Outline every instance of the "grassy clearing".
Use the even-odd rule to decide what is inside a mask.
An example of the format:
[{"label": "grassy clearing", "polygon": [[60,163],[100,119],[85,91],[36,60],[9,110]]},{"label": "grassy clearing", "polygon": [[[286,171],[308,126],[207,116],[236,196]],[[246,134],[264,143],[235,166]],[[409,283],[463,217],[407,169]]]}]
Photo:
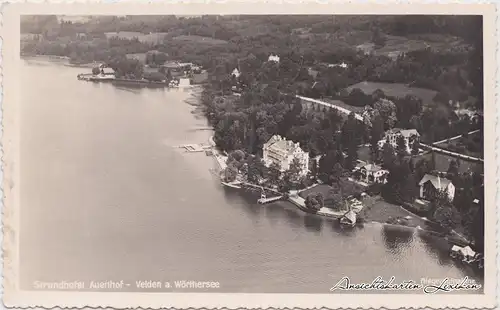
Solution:
[{"label": "grassy clearing", "polygon": [[305,190],[298,195],[305,199],[306,197],[312,193],[320,193],[324,196],[322,197],[326,197],[331,189],[332,188],[328,185],[324,184],[320,184],[312,188]]},{"label": "grassy clearing", "polygon": [[[372,50],[375,55],[382,55],[392,57],[400,53],[405,53],[426,48],[431,48],[432,50],[439,51],[449,50],[451,48],[466,48],[467,46],[460,38],[452,36],[439,34],[424,34],[420,35],[416,35],[405,37],[389,35],[385,35],[386,41],[384,47],[378,48],[372,46]],[[353,31],[348,34],[349,41],[354,45],[367,47],[372,45],[371,42],[371,32],[363,31]]]},{"label": "grassy clearing", "polygon": [[[342,189],[342,192],[345,198],[346,197],[352,196],[356,194],[359,194],[365,190],[365,187],[353,182],[346,179],[341,179],[339,184]],[[304,191],[299,194],[304,200],[309,194],[314,193],[321,193],[323,196],[325,198],[329,196],[330,191],[334,189],[332,186],[325,184],[320,184]]]},{"label": "grassy clearing", "polygon": [[431,230],[435,231],[439,229],[427,221],[395,204],[388,203],[379,196],[364,198],[363,203],[364,207],[360,214],[368,221],[372,221],[384,223],[391,219],[400,219],[408,217],[404,221],[404,226],[415,227],[419,226],[423,229]]}]

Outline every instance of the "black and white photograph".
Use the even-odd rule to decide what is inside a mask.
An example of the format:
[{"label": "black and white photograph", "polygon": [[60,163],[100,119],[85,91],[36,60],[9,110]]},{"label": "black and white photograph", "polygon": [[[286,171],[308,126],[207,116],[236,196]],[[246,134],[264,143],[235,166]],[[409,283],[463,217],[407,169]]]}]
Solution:
[{"label": "black and white photograph", "polygon": [[491,292],[487,278],[496,274],[496,238],[485,213],[495,218],[495,183],[485,183],[487,167],[494,170],[494,89],[486,90],[485,71],[497,65],[485,63],[485,16],[479,14],[346,14],[162,14],[148,15],[90,14],[20,14],[16,69],[17,89],[15,101],[17,120],[16,195],[17,231],[17,290],[31,293],[56,292],[223,294],[316,294],[334,299],[341,295],[392,295],[410,294],[420,298],[451,298],[452,294],[486,296]]}]

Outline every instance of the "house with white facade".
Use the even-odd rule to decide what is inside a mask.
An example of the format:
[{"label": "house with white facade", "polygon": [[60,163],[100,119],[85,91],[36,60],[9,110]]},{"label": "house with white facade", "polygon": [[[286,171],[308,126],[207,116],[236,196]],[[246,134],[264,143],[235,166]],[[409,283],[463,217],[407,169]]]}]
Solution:
[{"label": "house with white facade", "polygon": [[232,71],[231,76],[232,74],[235,78],[239,78],[239,77],[241,74],[239,70],[237,69],[239,68],[236,68]]},{"label": "house with white facade", "polygon": [[300,163],[301,167],[301,171],[300,175],[304,176],[308,173],[309,161],[309,156],[308,152],[304,152],[300,147],[299,143],[295,143],[282,137],[278,135],[274,135],[268,142],[263,145],[263,158],[264,162],[268,167],[273,164],[278,164],[282,172],[288,170],[290,166],[294,159],[298,159]]},{"label": "house with white facade", "polygon": [[100,70],[102,75],[113,75],[115,74],[115,70],[109,67],[105,64],[100,64],[99,67]]},{"label": "house with white facade", "polygon": [[390,130],[386,131],[384,138],[378,142],[379,149],[382,149],[385,143],[390,143],[393,148],[397,149],[399,137],[403,137],[405,141],[406,149],[407,153],[411,153],[412,148],[415,141],[420,141],[420,135],[417,130],[413,129],[401,129],[395,128]]},{"label": "house with white facade", "polygon": [[420,189],[420,197],[427,200],[431,200],[438,191],[445,191],[447,194],[449,199],[453,200],[455,193],[455,187],[451,180],[438,176],[426,174],[419,183]]},{"label": "house with white facade", "polygon": [[271,54],[268,59],[268,61],[273,62],[275,62],[279,63],[280,61],[280,57],[277,55]]},{"label": "house with white facade", "polygon": [[354,170],[358,176],[360,181],[370,184],[378,183],[385,184],[387,181],[387,176],[389,173],[389,171],[376,164],[367,164],[363,165],[356,166]]}]

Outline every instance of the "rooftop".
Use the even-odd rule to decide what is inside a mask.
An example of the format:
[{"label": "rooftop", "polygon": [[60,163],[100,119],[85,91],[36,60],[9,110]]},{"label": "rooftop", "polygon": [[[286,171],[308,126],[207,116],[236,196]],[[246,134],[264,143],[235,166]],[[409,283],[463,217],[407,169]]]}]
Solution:
[{"label": "rooftop", "polygon": [[270,147],[277,148],[283,151],[288,153],[292,153],[296,151],[298,149],[302,150],[300,147],[299,143],[295,143],[291,140],[287,140],[279,135],[274,135],[265,145],[266,147]]},{"label": "rooftop", "polygon": [[376,172],[381,170],[385,170],[380,166],[375,164],[368,164],[361,167],[362,168],[363,168],[367,170],[367,171]]},{"label": "rooftop", "polygon": [[431,182],[436,189],[444,189],[452,182],[448,179],[439,177],[440,176],[435,176],[427,174],[426,174],[419,183],[419,185],[422,185],[429,181],[431,181]]}]

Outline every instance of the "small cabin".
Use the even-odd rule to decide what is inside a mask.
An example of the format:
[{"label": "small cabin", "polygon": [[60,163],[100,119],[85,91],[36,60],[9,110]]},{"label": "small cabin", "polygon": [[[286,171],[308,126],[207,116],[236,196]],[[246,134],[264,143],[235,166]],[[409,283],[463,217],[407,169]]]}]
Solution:
[{"label": "small cabin", "polygon": [[353,227],[356,223],[356,214],[353,210],[349,210],[348,212],[344,214],[340,220],[340,224]]}]

